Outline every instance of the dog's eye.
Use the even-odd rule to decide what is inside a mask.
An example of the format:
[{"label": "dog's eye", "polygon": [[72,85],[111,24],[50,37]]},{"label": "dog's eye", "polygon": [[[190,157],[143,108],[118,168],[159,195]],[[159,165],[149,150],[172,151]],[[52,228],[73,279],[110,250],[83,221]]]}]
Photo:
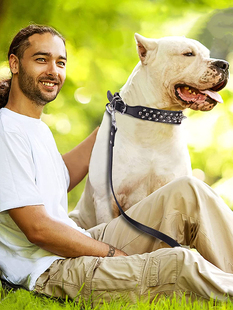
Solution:
[{"label": "dog's eye", "polygon": [[193,52],[189,52],[185,53],[182,55],[190,57],[191,56],[195,56]]}]

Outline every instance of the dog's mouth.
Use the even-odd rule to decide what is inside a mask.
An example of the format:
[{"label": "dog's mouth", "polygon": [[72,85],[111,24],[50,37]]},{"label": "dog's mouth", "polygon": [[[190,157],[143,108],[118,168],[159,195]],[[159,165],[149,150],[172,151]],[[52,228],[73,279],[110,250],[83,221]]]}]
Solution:
[{"label": "dog's mouth", "polygon": [[226,85],[227,83],[227,79],[216,85],[210,89],[202,90],[183,84],[177,84],[175,87],[175,93],[177,98],[181,100],[181,105],[185,108],[190,108],[194,110],[208,111],[212,109],[218,102],[221,103],[223,102],[222,98],[218,92],[223,89]]}]

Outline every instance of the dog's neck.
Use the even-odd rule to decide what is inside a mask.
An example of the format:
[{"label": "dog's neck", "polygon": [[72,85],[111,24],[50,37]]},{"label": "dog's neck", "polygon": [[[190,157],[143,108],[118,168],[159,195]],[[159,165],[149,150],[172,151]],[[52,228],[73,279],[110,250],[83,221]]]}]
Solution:
[{"label": "dog's neck", "polygon": [[177,106],[176,104],[171,104],[167,99],[167,102],[164,102],[164,99],[161,94],[162,84],[160,76],[152,83],[152,82],[147,71],[147,66],[144,66],[139,62],[129,77],[126,83],[122,88],[120,92],[120,95],[125,103],[132,106],[141,105],[153,108],[168,110],[182,110],[181,106]]}]

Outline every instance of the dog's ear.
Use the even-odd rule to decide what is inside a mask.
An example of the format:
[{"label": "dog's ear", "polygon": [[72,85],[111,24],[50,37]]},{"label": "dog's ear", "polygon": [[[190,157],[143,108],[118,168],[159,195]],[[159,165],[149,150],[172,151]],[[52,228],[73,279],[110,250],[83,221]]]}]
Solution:
[{"label": "dog's ear", "polygon": [[137,48],[139,56],[140,59],[143,64],[145,64],[147,63],[146,58],[148,51],[153,50],[155,50],[157,47],[157,41],[154,39],[149,39],[142,36],[137,33],[135,33],[135,39],[137,44]]}]

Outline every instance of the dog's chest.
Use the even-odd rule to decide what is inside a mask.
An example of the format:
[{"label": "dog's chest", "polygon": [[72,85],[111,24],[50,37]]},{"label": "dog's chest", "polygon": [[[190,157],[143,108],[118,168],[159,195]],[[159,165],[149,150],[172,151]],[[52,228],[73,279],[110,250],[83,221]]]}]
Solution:
[{"label": "dog's chest", "polygon": [[[179,156],[179,152],[177,152],[176,148],[172,147],[168,150],[168,146],[162,145],[147,147],[133,143],[125,138],[119,137],[114,151],[113,172],[113,179],[115,191],[118,200],[123,209],[126,210],[139,201],[146,197],[153,192],[169,182],[178,176],[187,174],[186,165],[184,170],[182,167],[182,162],[183,158]],[[115,208],[114,215],[118,215],[118,210]]]},{"label": "dog's chest", "polygon": [[[129,169],[133,166],[129,167],[123,165],[124,167],[117,166],[114,170],[118,169],[118,174],[114,175],[115,191],[117,199],[125,212],[128,209],[136,203],[149,195],[172,180],[174,179],[174,174],[171,172],[172,171],[160,174],[156,173],[156,167],[151,166],[147,166],[142,163],[141,168],[133,167],[134,169]],[[119,215],[118,209],[114,200],[112,198],[112,201],[114,216],[115,217]]]}]

